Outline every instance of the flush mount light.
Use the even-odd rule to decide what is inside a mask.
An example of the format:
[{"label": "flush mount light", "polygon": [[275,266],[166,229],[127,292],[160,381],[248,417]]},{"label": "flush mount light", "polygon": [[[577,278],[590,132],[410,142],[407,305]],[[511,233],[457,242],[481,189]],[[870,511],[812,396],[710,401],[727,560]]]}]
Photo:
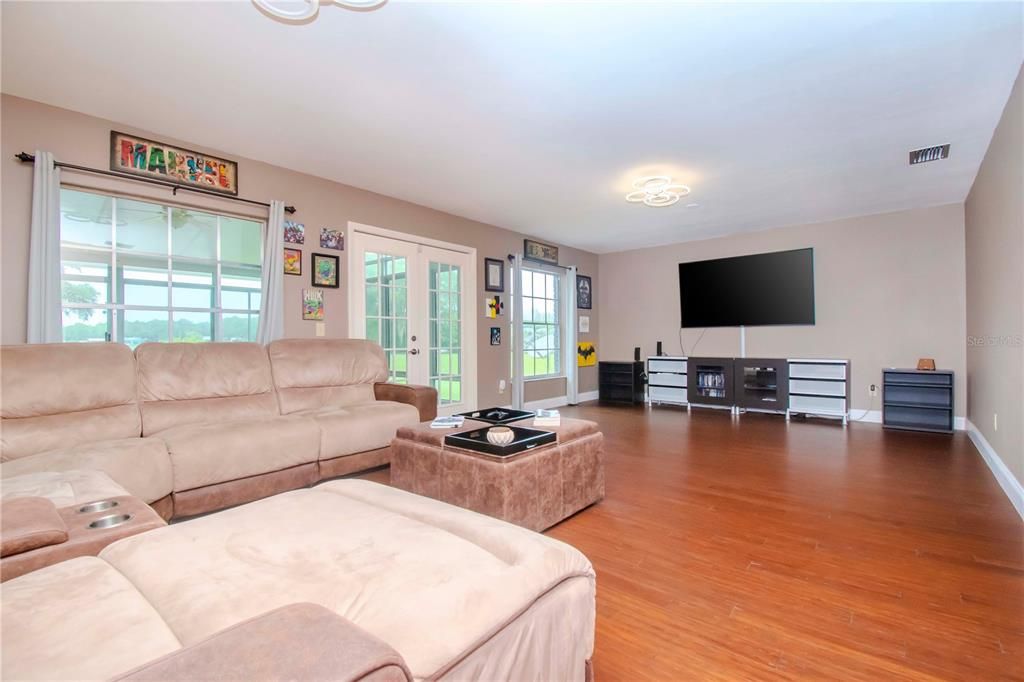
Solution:
[{"label": "flush mount light", "polygon": [[633,203],[640,203],[653,207],[664,207],[673,205],[681,198],[691,193],[690,187],[682,184],[674,183],[669,176],[646,176],[637,179],[632,184],[635,190],[625,196],[627,201]]},{"label": "flush mount light", "polygon": [[[317,15],[320,5],[320,0],[252,0],[257,7],[273,17],[290,22],[301,22],[312,18]],[[388,0],[326,0],[347,9],[365,10],[373,9],[383,4]]]}]

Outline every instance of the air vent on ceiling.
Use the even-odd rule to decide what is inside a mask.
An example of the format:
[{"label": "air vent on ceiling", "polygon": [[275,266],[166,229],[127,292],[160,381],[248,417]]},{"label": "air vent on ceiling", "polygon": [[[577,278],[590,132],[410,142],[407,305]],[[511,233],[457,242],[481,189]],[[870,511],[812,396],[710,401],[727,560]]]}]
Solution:
[{"label": "air vent on ceiling", "polygon": [[950,144],[936,146],[916,150],[909,152],[909,164],[913,165],[947,158],[949,154]]}]

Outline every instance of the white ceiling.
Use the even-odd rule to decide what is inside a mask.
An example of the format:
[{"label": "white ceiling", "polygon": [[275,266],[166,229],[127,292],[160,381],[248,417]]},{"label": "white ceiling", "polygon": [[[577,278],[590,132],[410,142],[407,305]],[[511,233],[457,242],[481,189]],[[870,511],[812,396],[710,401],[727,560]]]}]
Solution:
[{"label": "white ceiling", "polygon": [[[325,4],[314,22],[292,26],[270,20],[248,2],[150,2],[2,3],[2,85],[5,92],[110,119],[226,152],[269,162],[593,251],[603,252],[964,200],[1024,57],[1021,3],[814,4],[550,3],[414,3],[394,0],[375,12],[354,12]],[[623,198],[634,176],[664,171],[693,187],[692,195],[669,209],[627,204]],[[951,142],[950,159],[911,168],[906,161],[909,149]]]}]

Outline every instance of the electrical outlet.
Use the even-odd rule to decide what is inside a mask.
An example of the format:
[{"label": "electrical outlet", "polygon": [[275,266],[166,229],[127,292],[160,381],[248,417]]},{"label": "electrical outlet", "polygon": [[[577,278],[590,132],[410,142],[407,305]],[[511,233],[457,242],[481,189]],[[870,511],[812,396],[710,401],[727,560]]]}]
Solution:
[{"label": "electrical outlet", "polygon": [[315,337],[322,337],[326,336],[326,327],[324,322],[315,322]]},{"label": "electrical outlet", "polygon": [[995,431],[998,431],[998,414],[994,412],[993,417],[993,427]]},{"label": "electrical outlet", "polygon": [[499,382],[498,386],[499,394],[503,394],[506,390],[507,384],[506,380],[502,379]]},{"label": "electrical outlet", "polygon": [[875,384],[871,384],[869,388],[869,395],[873,397],[878,395],[877,394],[877,387]]}]

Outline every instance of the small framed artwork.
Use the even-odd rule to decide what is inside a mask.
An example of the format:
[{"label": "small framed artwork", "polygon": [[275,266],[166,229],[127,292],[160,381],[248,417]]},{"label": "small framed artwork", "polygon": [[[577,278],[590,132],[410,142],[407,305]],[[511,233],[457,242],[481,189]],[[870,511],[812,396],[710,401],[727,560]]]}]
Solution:
[{"label": "small framed artwork", "polygon": [[504,284],[504,262],[499,259],[485,258],[485,291],[504,293],[505,289]]},{"label": "small framed artwork", "polygon": [[524,239],[524,252],[523,257],[529,260],[557,265],[558,263],[558,254],[559,250],[557,246],[551,245],[528,239]]},{"label": "small framed artwork", "polygon": [[585,315],[580,315],[578,319],[578,333],[590,333],[590,317]]},{"label": "small framed artwork", "polygon": [[304,244],[304,224],[299,223],[289,220],[284,220],[284,241],[287,243],[300,244]]},{"label": "small framed artwork", "polygon": [[577,367],[589,367],[597,364],[597,353],[594,344],[589,342],[580,342],[577,346]]},{"label": "small framed artwork", "polygon": [[302,293],[303,297],[303,320],[309,320],[320,321],[324,320],[324,308],[323,291],[316,289],[303,289]]},{"label": "small framed artwork", "polygon": [[490,327],[490,346],[501,346],[501,327]]},{"label": "small framed artwork", "polygon": [[339,288],[339,274],[340,264],[339,257],[327,254],[312,253],[312,284],[317,287],[332,288]]},{"label": "small framed artwork", "polygon": [[320,230],[320,244],[321,248],[326,248],[340,250],[344,250],[344,235],[342,231],[324,227]]},{"label": "small framed artwork", "polygon": [[577,308],[582,309],[592,309],[592,280],[590,276],[577,275],[576,282]]},{"label": "small framed artwork", "polygon": [[302,275],[302,251],[298,249],[284,248],[284,273],[290,275]]}]

